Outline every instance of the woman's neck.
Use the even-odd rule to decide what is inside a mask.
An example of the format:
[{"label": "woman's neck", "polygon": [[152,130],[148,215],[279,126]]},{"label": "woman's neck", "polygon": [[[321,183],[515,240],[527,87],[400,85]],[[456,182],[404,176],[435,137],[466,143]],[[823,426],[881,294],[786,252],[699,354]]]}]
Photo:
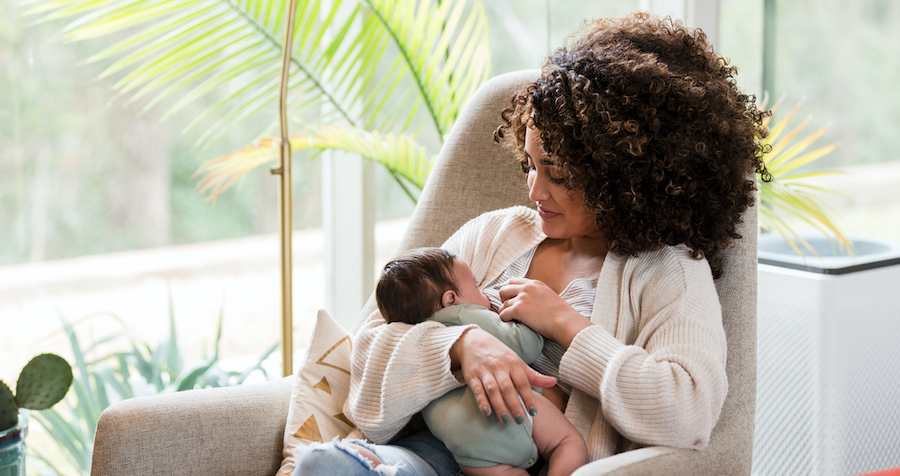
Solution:
[{"label": "woman's neck", "polygon": [[544,282],[558,293],[562,291],[571,280],[578,278],[594,278],[598,276],[603,265],[607,249],[603,240],[569,238],[571,239],[546,239],[537,249],[527,276]]},{"label": "woman's neck", "polygon": [[601,258],[605,257],[608,251],[607,243],[604,238],[597,236],[584,236],[582,237],[575,237],[560,241],[565,241],[566,253],[574,258],[582,259]]}]

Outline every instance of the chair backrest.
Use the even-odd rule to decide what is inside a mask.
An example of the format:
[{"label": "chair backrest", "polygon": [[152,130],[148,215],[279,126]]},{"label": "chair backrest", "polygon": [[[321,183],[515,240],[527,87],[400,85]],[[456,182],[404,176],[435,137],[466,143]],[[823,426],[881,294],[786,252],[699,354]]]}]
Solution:
[{"label": "chair backrest", "polygon": [[[493,141],[492,133],[500,123],[500,112],[507,106],[513,93],[539,76],[539,70],[528,70],[500,75],[483,84],[468,102],[446,140],[420,198],[397,253],[420,246],[439,246],[464,223],[484,212],[519,204],[533,206],[528,199],[525,178],[512,152]],[[696,454],[698,458],[712,458],[699,466],[718,468],[720,474],[749,474],[752,457],[756,379],[756,259],[757,217],[755,207],[746,212],[739,231],[743,237],[734,247],[726,251],[723,262],[724,276],[715,282],[723,312],[723,320],[728,342],[727,373],[729,380],[729,394],[708,448]],[[351,330],[353,334],[376,306],[371,299]]]},{"label": "chair backrest", "polygon": [[[515,205],[533,205],[528,199],[525,177],[512,152],[493,141],[493,133],[500,123],[500,114],[516,90],[539,76],[539,70],[527,70],[498,76],[482,84],[463,109],[442,148],[426,183],[407,228],[395,254],[421,246],[439,246],[451,235],[469,220],[485,212]],[[372,295],[349,331],[354,334],[376,307]]]}]

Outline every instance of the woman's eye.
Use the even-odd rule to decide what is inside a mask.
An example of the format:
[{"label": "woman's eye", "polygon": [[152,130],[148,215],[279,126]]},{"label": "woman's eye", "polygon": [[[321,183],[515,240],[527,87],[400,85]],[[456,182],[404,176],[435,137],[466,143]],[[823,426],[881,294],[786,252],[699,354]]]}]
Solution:
[{"label": "woman's eye", "polygon": [[521,165],[522,171],[527,174],[534,170],[535,170],[534,166],[529,163],[525,162],[522,162]]},{"label": "woman's eye", "polygon": [[550,172],[549,174],[550,178],[550,182],[554,184],[561,184],[565,182],[565,175],[562,169],[556,166],[552,166],[554,167],[550,167]]}]

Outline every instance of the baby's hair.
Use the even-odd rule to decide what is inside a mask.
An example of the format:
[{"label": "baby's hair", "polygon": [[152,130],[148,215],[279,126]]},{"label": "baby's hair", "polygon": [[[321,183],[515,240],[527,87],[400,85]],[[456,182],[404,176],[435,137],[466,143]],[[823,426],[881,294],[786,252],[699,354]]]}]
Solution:
[{"label": "baby's hair", "polygon": [[384,318],[389,322],[419,323],[442,308],[441,299],[444,292],[448,290],[459,291],[454,280],[453,266],[456,255],[449,251],[439,248],[426,248],[414,249],[403,254],[385,265],[376,287],[375,295],[378,308]]}]

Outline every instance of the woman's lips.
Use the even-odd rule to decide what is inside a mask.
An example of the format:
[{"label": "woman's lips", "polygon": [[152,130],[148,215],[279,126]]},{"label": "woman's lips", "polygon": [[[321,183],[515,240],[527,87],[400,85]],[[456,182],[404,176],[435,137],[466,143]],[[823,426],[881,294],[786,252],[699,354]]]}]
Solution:
[{"label": "woman's lips", "polygon": [[542,207],[538,207],[538,211],[539,215],[542,219],[548,220],[560,215],[560,213],[556,213],[551,211],[546,210]]}]

